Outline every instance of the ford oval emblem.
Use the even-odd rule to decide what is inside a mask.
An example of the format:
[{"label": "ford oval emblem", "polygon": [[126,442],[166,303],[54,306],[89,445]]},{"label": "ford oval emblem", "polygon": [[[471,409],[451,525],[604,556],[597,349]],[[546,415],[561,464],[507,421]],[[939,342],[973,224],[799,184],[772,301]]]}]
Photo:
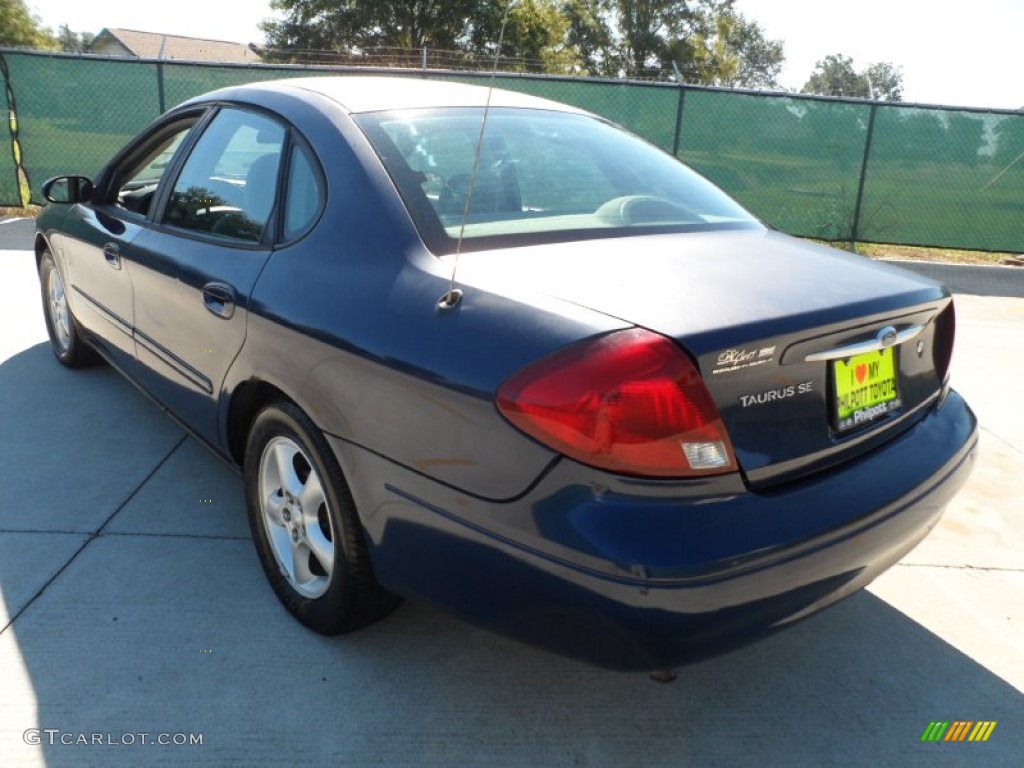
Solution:
[{"label": "ford oval emblem", "polygon": [[876,336],[877,342],[884,348],[893,346],[897,340],[897,332],[895,328],[891,326],[887,326],[879,331]]}]

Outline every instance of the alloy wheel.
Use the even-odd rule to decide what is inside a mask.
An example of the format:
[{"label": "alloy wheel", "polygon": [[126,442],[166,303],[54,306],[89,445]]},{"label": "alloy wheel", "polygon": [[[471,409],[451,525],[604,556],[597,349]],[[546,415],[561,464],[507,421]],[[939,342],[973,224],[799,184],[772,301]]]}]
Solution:
[{"label": "alloy wheel", "polygon": [[262,521],[272,550],[281,572],[291,587],[305,598],[314,599],[323,595],[330,587],[334,570],[336,537],[323,484],[310,458],[298,443],[288,437],[278,436],[268,442],[261,455],[258,479]]},{"label": "alloy wheel", "polygon": [[55,265],[48,273],[47,288],[50,318],[57,341],[62,351],[66,351],[70,348],[71,340],[71,326],[70,317],[63,282]]}]

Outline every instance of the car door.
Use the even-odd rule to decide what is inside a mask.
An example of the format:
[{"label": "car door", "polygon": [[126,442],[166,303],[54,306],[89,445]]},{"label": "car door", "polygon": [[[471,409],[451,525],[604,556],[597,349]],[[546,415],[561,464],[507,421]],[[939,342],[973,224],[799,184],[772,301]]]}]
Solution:
[{"label": "car door", "polygon": [[62,262],[71,291],[70,299],[76,317],[120,364],[129,365],[135,357],[133,289],[127,264],[130,260],[134,241],[147,225],[147,217],[160,181],[201,114],[193,112],[159,127],[121,153],[106,170],[106,185],[99,190],[99,200],[74,206],[61,233],[52,235],[51,242],[56,258]]},{"label": "car door", "polygon": [[271,252],[275,236],[275,213],[278,207],[278,179],[287,133],[285,125],[261,112],[223,105],[206,123],[185,157],[174,180],[162,192],[155,226],[142,232],[135,238],[130,272],[133,285],[136,350],[144,386],[202,438],[217,443],[216,410],[222,382],[245,337],[249,295]]}]

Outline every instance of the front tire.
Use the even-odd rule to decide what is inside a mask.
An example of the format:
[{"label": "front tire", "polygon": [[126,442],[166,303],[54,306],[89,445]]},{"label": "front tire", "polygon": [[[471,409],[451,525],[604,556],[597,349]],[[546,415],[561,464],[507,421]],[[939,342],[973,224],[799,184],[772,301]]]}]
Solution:
[{"label": "front tire", "polygon": [[64,282],[56,265],[51,252],[47,249],[41,256],[39,266],[39,274],[45,322],[53,354],[62,365],[71,368],[78,368],[93,364],[99,360],[97,354],[84,340],[68,303]]},{"label": "front tire", "polygon": [[279,600],[302,624],[323,635],[334,635],[354,631],[388,615],[399,600],[379,586],[374,576],[362,528],[353,501],[337,460],[322,434],[305,414],[291,403],[279,403],[266,407],[255,419],[248,438],[244,464],[244,478],[250,529],[263,568]]}]

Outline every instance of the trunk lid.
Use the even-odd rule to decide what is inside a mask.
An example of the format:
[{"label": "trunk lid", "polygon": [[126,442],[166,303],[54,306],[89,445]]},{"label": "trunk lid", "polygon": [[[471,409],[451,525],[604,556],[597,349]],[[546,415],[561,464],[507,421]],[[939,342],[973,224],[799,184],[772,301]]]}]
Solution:
[{"label": "trunk lid", "polygon": [[459,266],[459,281],[506,292],[513,286],[538,291],[674,338],[694,357],[725,422],[742,468],[752,486],[766,485],[787,480],[847,459],[866,450],[913,422],[942,390],[952,339],[952,309],[948,292],[937,283],[894,267],[773,232],[758,230],[605,239],[463,254]]}]

